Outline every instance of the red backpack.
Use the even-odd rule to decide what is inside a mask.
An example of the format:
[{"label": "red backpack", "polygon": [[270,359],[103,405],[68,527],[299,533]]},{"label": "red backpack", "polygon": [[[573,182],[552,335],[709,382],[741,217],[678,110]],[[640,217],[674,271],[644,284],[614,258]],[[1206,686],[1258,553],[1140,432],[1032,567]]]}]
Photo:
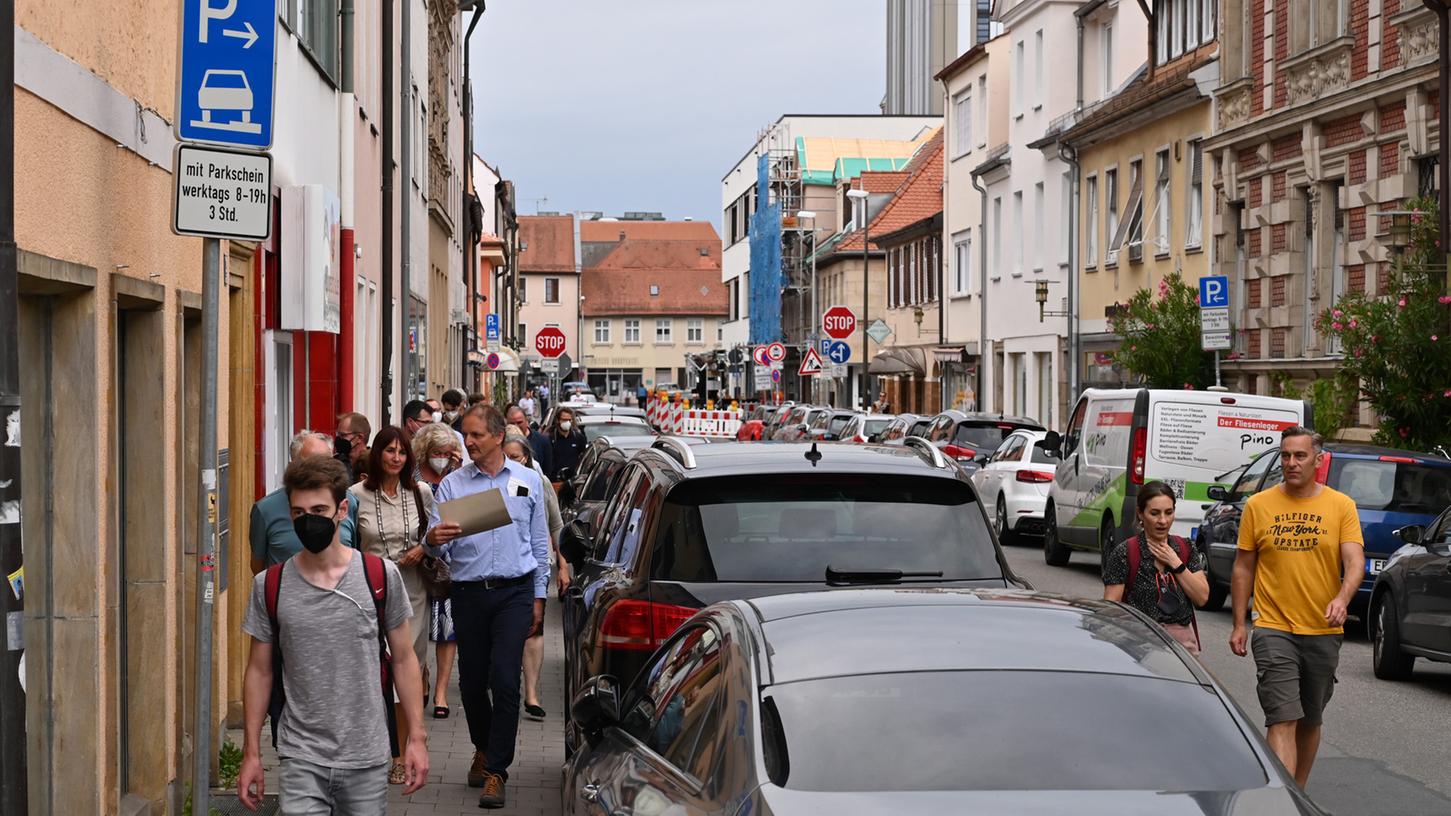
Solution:
[{"label": "red backpack", "polygon": [[[1139,536],[1135,535],[1129,538],[1126,542],[1128,569],[1124,590],[1124,598],[1126,603],[1139,569],[1141,561],[1141,546]],[[1191,544],[1185,537],[1170,534],[1169,540],[1180,556],[1183,563],[1187,564],[1191,557]],[[1185,601],[1190,604],[1191,612],[1191,625],[1198,639],[1197,616],[1192,615],[1193,605],[1186,596]]]},{"label": "red backpack", "polygon": [[[390,742],[394,739],[396,729],[390,656],[387,647],[385,616],[387,601],[387,582],[383,559],[378,556],[361,552],[366,582],[373,600],[378,624],[378,637],[380,652],[380,674],[381,688],[384,698]],[[283,683],[283,658],[277,609],[284,562],[268,566],[264,583],[264,600],[273,635],[273,683],[268,709],[272,727],[273,746],[276,747],[280,717],[285,703],[285,691]]]}]

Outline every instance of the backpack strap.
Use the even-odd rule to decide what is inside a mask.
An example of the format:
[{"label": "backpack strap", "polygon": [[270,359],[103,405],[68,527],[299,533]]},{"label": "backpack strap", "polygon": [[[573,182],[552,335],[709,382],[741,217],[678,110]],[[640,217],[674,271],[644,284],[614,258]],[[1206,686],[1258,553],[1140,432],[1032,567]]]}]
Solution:
[{"label": "backpack strap", "polygon": [[277,615],[281,576],[283,567],[286,562],[281,562],[267,567],[264,583],[264,599],[266,610],[273,635],[274,647],[278,641],[278,619]]},{"label": "backpack strap", "polygon": [[272,686],[268,702],[268,713],[271,726],[273,748],[277,747],[280,722],[285,703],[285,690],[283,682],[283,657],[278,616],[278,605],[282,572],[286,561],[268,566],[264,580],[264,601],[273,637],[272,663],[273,677]]},{"label": "backpack strap", "polygon": [[427,529],[427,524],[428,520],[425,516],[423,504],[421,497],[421,489],[415,484],[413,494],[419,518],[418,529],[418,543],[422,546]]},{"label": "backpack strap", "polygon": [[380,644],[386,644],[386,635],[385,616],[387,601],[387,585],[386,574],[383,559],[379,556],[369,553],[361,553],[363,561],[366,582],[374,604],[379,626],[378,630]]}]

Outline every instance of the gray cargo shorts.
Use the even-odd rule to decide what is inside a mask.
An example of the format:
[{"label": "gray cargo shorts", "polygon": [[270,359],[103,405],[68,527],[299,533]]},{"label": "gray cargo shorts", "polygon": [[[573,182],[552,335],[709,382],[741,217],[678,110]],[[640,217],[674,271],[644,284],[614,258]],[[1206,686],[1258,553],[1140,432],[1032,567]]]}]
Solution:
[{"label": "gray cargo shorts", "polygon": [[1251,646],[1257,669],[1257,693],[1265,718],[1266,727],[1277,723],[1299,721],[1309,726],[1320,726],[1324,708],[1333,695],[1343,635],[1297,635],[1277,630],[1258,627],[1253,630]]}]

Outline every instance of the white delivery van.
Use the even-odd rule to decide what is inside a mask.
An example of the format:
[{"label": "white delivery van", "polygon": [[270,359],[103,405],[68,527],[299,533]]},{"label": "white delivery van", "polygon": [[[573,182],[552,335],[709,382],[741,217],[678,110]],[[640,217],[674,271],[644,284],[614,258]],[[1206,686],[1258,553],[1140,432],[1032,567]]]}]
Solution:
[{"label": "white delivery van", "polygon": [[1101,565],[1114,544],[1135,531],[1137,490],[1146,482],[1160,480],[1171,486],[1179,497],[1173,533],[1189,538],[1202,520],[1215,477],[1247,463],[1256,453],[1279,446],[1279,432],[1293,425],[1311,425],[1310,409],[1303,401],[1227,392],[1142,389],[1084,390],[1062,435],[1050,432],[1040,445],[1060,457],[1045,509],[1044,554],[1048,565],[1066,565],[1072,550],[1099,552]]}]

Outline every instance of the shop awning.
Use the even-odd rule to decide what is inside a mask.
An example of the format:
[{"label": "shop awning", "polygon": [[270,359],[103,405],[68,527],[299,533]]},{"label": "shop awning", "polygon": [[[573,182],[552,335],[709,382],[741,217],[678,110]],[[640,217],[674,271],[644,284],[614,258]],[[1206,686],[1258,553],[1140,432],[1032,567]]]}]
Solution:
[{"label": "shop awning", "polygon": [[935,347],[933,351],[934,360],[939,363],[952,363],[961,362],[965,359],[966,347]]},{"label": "shop awning", "polygon": [[927,368],[925,354],[921,348],[912,348],[892,347],[879,352],[868,366],[868,373],[882,375],[913,373],[925,376]]}]

